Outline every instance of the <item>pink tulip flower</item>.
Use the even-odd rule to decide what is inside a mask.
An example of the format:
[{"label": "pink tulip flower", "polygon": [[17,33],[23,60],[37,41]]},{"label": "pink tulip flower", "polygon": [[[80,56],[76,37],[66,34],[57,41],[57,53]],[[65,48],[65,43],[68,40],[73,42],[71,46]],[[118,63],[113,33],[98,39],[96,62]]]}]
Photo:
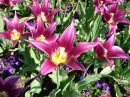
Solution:
[{"label": "pink tulip flower", "polygon": [[6,18],[4,16],[3,19],[5,20],[7,27],[8,31],[6,32],[0,32],[0,36],[5,38],[11,41],[12,41],[13,45],[15,46],[18,42],[18,41],[22,39],[23,36],[29,35],[29,33],[23,33],[24,29],[24,25],[26,25],[22,22],[23,23],[19,23],[18,18],[16,13],[15,11],[14,19],[13,17],[12,22]]},{"label": "pink tulip flower", "polygon": [[59,9],[54,9],[50,11],[49,9],[50,7],[50,0],[44,0],[44,2],[42,6],[35,0],[33,0],[34,5],[32,6],[29,5],[28,8],[30,8],[33,13],[37,19],[38,22],[41,18],[43,21],[44,22],[46,22],[50,24],[53,23],[53,19],[52,19],[54,15],[58,12],[59,12]]},{"label": "pink tulip flower", "polygon": [[7,6],[12,6],[21,2],[23,0],[0,0],[1,3]]},{"label": "pink tulip flower", "polygon": [[115,33],[113,34],[112,35],[106,42],[102,44],[101,40],[98,38],[94,40],[94,43],[97,43],[98,45],[94,47],[94,51],[99,59],[105,60],[108,61],[108,62],[110,66],[111,69],[114,63],[114,61],[110,58],[130,58],[130,56],[123,51],[123,49],[118,46],[114,46],[115,38]]},{"label": "pink tulip flower", "polygon": [[52,23],[49,27],[45,29],[44,25],[42,20],[40,19],[37,23],[36,27],[33,27],[28,24],[29,23],[25,23],[29,29],[32,35],[32,38],[35,40],[49,44],[50,42],[57,41],[55,40],[59,37],[58,36],[57,34],[53,34],[52,36],[52,34],[54,31],[56,27],[56,22]]},{"label": "pink tulip flower", "polygon": [[45,53],[49,56],[49,60],[47,57],[45,60],[42,64],[41,66],[40,73],[43,75],[45,75],[51,72],[55,69],[59,67],[62,63],[63,64],[75,70],[79,70],[86,71],[86,70],[82,64],[77,60],[77,58],[81,53],[86,52],[96,46],[95,45],[94,43],[85,42],[81,42],[75,47],[73,47],[73,45],[76,33],[73,21],[64,31],[60,37],[59,37],[57,41],[53,42],[53,44],[49,45],[46,44],[41,42],[35,41],[28,41],[29,43],[40,50]]}]

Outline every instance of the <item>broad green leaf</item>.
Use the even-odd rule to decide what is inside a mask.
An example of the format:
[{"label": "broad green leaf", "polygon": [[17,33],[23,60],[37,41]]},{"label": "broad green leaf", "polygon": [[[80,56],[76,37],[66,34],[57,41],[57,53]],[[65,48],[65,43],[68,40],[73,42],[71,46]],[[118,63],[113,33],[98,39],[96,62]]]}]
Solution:
[{"label": "broad green leaf", "polygon": [[110,73],[114,70],[115,66],[114,64],[113,66],[110,70],[110,66],[105,67],[100,73],[101,74],[106,74],[106,75]]},{"label": "broad green leaf", "polygon": [[116,97],[122,97],[122,95],[119,88],[117,84],[114,85],[114,86],[116,93]]},{"label": "broad green leaf", "polygon": [[129,38],[130,37],[129,33],[130,35],[130,25],[128,26],[127,26],[124,32],[123,37],[123,44],[125,44]]},{"label": "broad green leaf", "polygon": [[61,81],[60,86],[60,90],[61,88],[63,93],[64,92],[72,81],[73,81],[75,76],[69,76],[69,78],[64,81]]},{"label": "broad green leaf", "polygon": [[57,97],[57,93],[58,93],[62,90],[60,89],[54,89],[50,94],[50,96],[48,97]]},{"label": "broad green leaf", "polygon": [[80,97],[78,91],[77,90],[73,90],[69,92],[63,94],[63,97]]},{"label": "broad green leaf", "polygon": [[0,32],[4,32],[4,22],[2,16],[0,14]]},{"label": "broad green leaf", "polygon": [[[57,84],[57,71],[56,70],[52,72],[54,73],[48,75],[52,80],[53,82]],[[60,70],[59,71],[59,82],[66,80],[68,77],[68,76],[63,74],[62,72],[64,71]]]},{"label": "broad green leaf", "polygon": [[86,88],[89,83],[99,80],[102,76],[101,74],[96,74],[94,75],[89,75],[84,79],[80,81],[77,83],[76,82],[75,89],[77,89],[79,91],[80,91]]}]

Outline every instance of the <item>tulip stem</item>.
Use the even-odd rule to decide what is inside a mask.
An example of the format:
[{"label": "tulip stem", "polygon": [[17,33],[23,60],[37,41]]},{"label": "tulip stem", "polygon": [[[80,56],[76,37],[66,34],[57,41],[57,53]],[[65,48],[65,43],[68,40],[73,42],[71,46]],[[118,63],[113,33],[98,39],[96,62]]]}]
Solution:
[{"label": "tulip stem", "polygon": [[59,68],[57,68],[56,71],[57,83],[57,88],[58,90],[60,85],[59,78]]}]

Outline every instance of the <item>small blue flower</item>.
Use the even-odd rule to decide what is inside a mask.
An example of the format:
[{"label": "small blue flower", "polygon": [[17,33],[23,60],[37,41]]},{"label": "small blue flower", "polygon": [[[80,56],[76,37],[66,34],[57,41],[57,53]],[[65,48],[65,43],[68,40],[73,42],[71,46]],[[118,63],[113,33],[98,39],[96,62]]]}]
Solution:
[{"label": "small blue flower", "polygon": [[91,89],[86,89],[86,94],[88,95],[93,91]]},{"label": "small blue flower", "polygon": [[97,81],[96,84],[97,87],[100,88],[102,87],[103,83],[102,81]]}]

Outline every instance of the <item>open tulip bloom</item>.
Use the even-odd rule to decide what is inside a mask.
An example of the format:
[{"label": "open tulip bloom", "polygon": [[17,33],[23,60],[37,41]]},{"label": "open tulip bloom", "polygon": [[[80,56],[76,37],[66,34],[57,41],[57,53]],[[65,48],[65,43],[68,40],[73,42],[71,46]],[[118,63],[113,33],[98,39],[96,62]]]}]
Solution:
[{"label": "open tulip bloom", "polygon": [[130,12],[129,10],[118,10],[118,2],[115,3],[109,6],[111,7],[107,10],[104,10],[103,16],[105,20],[109,23],[110,27],[109,26],[110,30],[110,34],[112,32],[115,32],[117,28],[116,22],[117,23],[123,23],[130,24],[130,21],[126,18],[123,17],[123,16],[126,12]]},{"label": "open tulip bloom", "polygon": [[114,46],[115,38],[115,33],[113,33],[111,37],[104,43],[102,44],[101,40],[98,38],[94,40],[94,43],[98,43],[98,45],[94,47],[94,51],[99,59],[105,60],[108,61],[108,62],[110,66],[111,69],[114,63],[114,61],[110,59],[113,58],[130,58],[130,56],[123,51],[123,49],[118,46]]},{"label": "open tulip bloom", "polygon": [[50,59],[48,59],[46,58],[44,62],[43,62],[41,66],[40,73],[43,75],[45,75],[51,72],[55,69],[59,67],[59,65],[64,64],[71,68],[75,70],[79,70],[86,71],[86,70],[83,65],[79,62],[78,62],[77,58],[81,53],[86,52],[96,46],[95,45],[94,43],[85,42],[81,42],[75,47],[73,47],[73,45],[76,33],[75,30],[74,23],[72,22],[64,31],[62,35],[58,38],[58,40],[54,42],[50,45],[48,45],[44,43],[36,41],[30,41],[28,40],[29,43],[33,45],[33,46],[37,48],[48,55]]},{"label": "open tulip bloom", "polygon": [[56,27],[56,22],[52,23],[49,27],[45,29],[44,25],[42,20],[40,19],[38,22],[36,27],[33,27],[29,25],[26,23],[25,23],[29,29],[32,35],[32,37],[33,39],[38,41],[41,42],[47,43],[47,44],[51,42],[56,41],[56,40],[58,37],[58,35],[56,34],[52,35],[52,34],[54,31]]},{"label": "open tulip bloom", "polygon": [[21,2],[23,0],[0,0],[1,3],[7,6],[12,6],[16,4]]},{"label": "open tulip bloom", "polygon": [[11,41],[12,41],[13,45],[15,46],[17,44],[18,40],[21,40],[23,36],[29,35],[29,33],[23,33],[24,29],[24,25],[26,25],[22,22],[23,23],[19,23],[18,18],[16,13],[15,11],[15,15],[12,21],[12,22],[6,18],[4,16],[3,18],[6,22],[6,23],[8,30],[7,32],[0,32],[0,36],[5,38]]},{"label": "open tulip bloom", "polygon": [[44,0],[44,2],[42,6],[35,0],[33,0],[34,5],[32,6],[28,6],[31,10],[37,19],[38,22],[41,18],[43,21],[44,22],[46,22],[50,24],[53,23],[53,19],[52,19],[54,15],[58,12],[59,12],[59,9],[54,9],[50,11],[49,9],[50,7],[50,0]]},{"label": "open tulip bloom", "polygon": [[4,81],[0,76],[0,97],[17,97],[23,92],[27,89],[24,88],[17,88],[16,90],[15,86],[16,88],[16,84],[19,78],[19,76],[11,76],[7,77]]}]

